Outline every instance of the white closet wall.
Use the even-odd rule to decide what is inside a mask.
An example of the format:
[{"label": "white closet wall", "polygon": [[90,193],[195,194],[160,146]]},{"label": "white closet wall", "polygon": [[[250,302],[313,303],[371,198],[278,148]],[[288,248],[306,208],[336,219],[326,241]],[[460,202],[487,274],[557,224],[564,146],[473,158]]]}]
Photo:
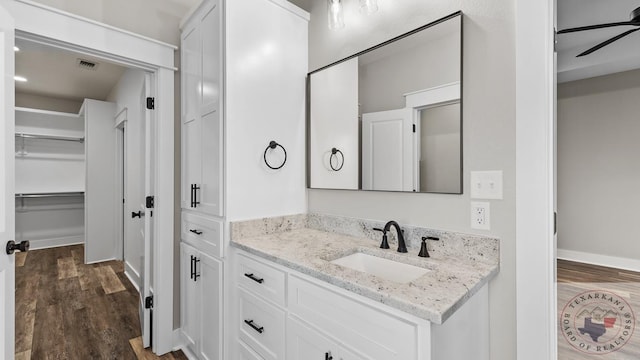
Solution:
[{"label": "white closet wall", "polygon": [[84,119],[77,114],[63,113],[23,108],[16,108],[16,159],[15,163],[16,199],[16,241],[29,240],[33,249],[82,243],[84,239],[84,206],[83,193],[85,189],[85,168],[84,145],[80,140],[84,137]]},{"label": "white closet wall", "polygon": [[114,126],[114,118],[116,114],[116,104],[102,101],[86,99],[80,112],[85,118],[86,185],[85,202],[85,263],[92,263],[119,258],[116,252],[118,248],[117,224],[116,219],[117,207],[121,206],[122,201],[116,194],[117,184],[116,157],[116,130]]},{"label": "white closet wall", "polygon": [[124,230],[123,253],[126,275],[131,279],[135,286],[139,287],[141,269],[144,246],[140,233],[145,221],[141,218],[132,219],[130,213],[139,211],[145,198],[144,187],[144,143],[140,140],[144,138],[143,128],[144,112],[143,103],[145,74],[142,70],[128,69],[107,97],[107,101],[116,103],[116,114],[121,114],[115,121],[124,120],[126,156],[124,160],[126,169],[124,176],[124,196],[125,200],[123,219]]}]

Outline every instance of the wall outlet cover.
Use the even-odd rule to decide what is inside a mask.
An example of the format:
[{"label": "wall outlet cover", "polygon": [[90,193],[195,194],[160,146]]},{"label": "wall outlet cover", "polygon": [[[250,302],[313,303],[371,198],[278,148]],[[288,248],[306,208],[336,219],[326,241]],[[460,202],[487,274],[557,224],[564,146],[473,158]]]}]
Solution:
[{"label": "wall outlet cover", "polygon": [[471,202],[471,229],[490,230],[490,202]]}]

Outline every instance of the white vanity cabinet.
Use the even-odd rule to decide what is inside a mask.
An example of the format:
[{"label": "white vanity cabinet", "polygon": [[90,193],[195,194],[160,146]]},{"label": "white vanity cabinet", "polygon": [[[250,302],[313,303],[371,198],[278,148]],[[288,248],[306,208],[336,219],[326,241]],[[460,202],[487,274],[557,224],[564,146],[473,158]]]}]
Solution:
[{"label": "white vanity cabinet", "polygon": [[196,13],[183,30],[181,42],[182,48],[182,165],[182,176],[181,207],[199,213],[215,216],[223,216],[223,152],[224,146],[221,89],[222,60],[221,43],[221,5],[219,0],[208,1],[206,6]]},{"label": "white vanity cabinet", "polygon": [[192,354],[196,354],[199,359],[222,359],[222,336],[223,332],[222,323],[222,262],[182,242],[181,247],[181,291],[182,295],[181,309],[182,331],[187,347]]},{"label": "white vanity cabinet", "polygon": [[233,258],[235,263],[233,275],[235,290],[240,301],[232,315],[235,320],[237,332],[236,350],[240,359],[333,360],[465,360],[470,358],[488,360],[488,291],[486,285],[441,325],[433,324],[426,320],[390,307],[240,250],[235,250]]}]

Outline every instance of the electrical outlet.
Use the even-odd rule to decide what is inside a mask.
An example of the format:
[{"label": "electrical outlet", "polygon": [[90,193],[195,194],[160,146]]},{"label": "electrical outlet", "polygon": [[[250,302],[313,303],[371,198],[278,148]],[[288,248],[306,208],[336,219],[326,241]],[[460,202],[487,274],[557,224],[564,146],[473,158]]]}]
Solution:
[{"label": "electrical outlet", "polygon": [[490,230],[490,202],[471,202],[471,228],[475,229],[486,230]]}]

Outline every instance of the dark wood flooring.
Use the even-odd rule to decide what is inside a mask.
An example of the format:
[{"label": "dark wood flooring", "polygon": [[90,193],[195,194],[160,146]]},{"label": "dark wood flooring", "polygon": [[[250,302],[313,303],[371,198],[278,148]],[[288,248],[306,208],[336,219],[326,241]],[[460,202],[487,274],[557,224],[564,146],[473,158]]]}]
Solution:
[{"label": "dark wood flooring", "polygon": [[[138,310],[138,293],[125,275],[122,261],[112,261],[89,265],[84,265],[84,249],[82,245],[30,251],[16,256],[16,360],[27,359],[123,359],[158,359],[151,351],[142,349]],[[160,359],[186,359],[185,355],[181,351],[163,355]]]},{"label": "dark wood flooring", "polygon": [[565,282],[584,283],[619,283],[640,282],[640,273],[636,272],[576,262],[558,259],[557,262],[557,280],[561,283]]}]

